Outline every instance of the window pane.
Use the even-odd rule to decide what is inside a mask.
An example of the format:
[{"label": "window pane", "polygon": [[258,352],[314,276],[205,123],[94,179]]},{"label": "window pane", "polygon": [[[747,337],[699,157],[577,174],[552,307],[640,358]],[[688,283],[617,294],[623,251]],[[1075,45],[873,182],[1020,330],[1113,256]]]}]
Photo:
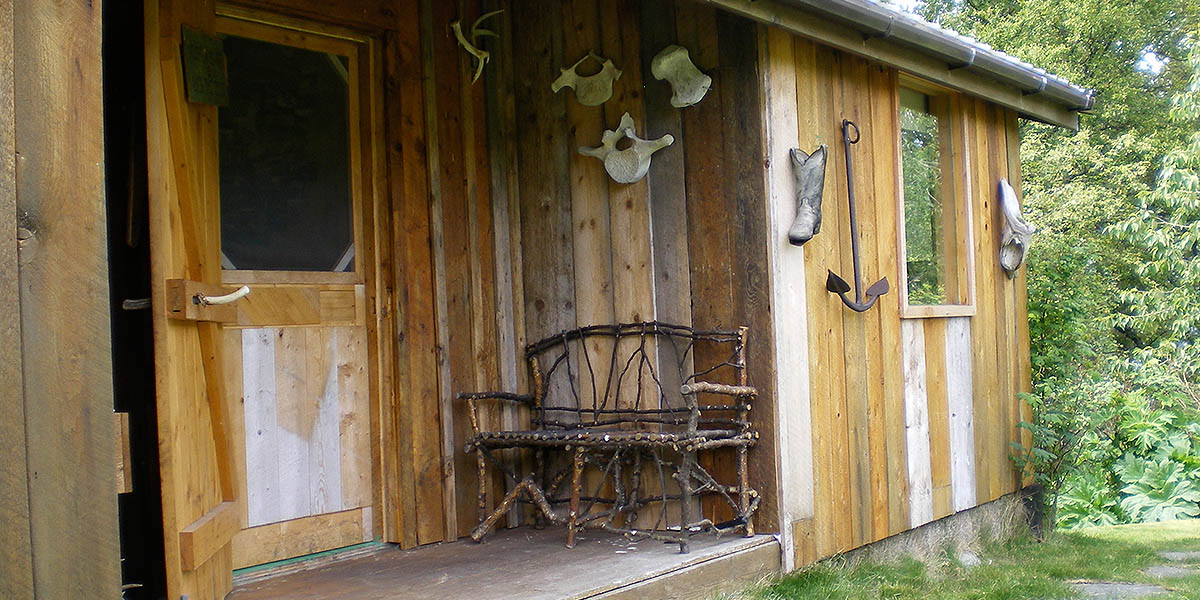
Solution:
[{"label": "window pane", "polygon": [[348,62],[345,57],[228,35],[224,41],[229,80],[230,105],[219,110],[219,138],[222,254],[225,269],[320,271],[353,271],[354,259],[349,149],[348,96]]},{"label": "window pane", "polygon": [[946,255],[944,227],[942,189],[942,150],[940,146],[939,119],[929,110],[930,98],[918,92],[901,88],[901,156],[903,171],[904,214],[906,238],[907,288],[910,305],[934,305],[947,303],[946,280]]}]

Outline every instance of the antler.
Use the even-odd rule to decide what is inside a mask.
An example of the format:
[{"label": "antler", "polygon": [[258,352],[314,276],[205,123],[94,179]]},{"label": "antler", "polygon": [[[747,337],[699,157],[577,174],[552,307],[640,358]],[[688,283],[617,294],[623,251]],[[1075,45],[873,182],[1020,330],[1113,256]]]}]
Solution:
[{"label": "antler", "polygon": [[480,28],[480,24],[487,19],[503,12],[503,8],[483,14],[471,25],[471,40],[468,41],[462,31],[461,20],[456,20],[451,23],[451,27],[459,44],[476,59],[476,64],[472,84],[478,80],[482,73],[484,67],[490,59],[490,53],[477,47],[479,37],[484,36],[500,37],[495,32]]}]

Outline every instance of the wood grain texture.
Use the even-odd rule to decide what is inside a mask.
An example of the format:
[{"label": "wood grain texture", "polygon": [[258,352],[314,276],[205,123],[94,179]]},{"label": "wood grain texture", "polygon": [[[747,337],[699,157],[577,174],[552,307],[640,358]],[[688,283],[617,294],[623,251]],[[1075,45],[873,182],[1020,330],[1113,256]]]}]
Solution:
[{"label": "wood grain texture", "polygon": [[[754,23],[724,12],[718,12],[716,35],[722,42],[720,77],[733,91],[722,104],[723,120],[729,133],[725,138],[727,163],[725,168],[726,202],[732,203],[728,211],[737,218],[729,224],[733,262],[725,267],[730,274],[733,293],[733,326],[749,326],[751,333],[747,344],[748,378],[760,391],[754,422],[760,436],[758,443],[749,453],[749,474],[751,485],[768,497],[778,497],[777,431],[775,378],[776,366],[774,332],[770,317],[771,301],[768,253],[768,219],[766,157],[766,124],[763,113],[762,83],[758,62],[758,28]],[[755,516],[756,526],[763,531],[776,531],[781,527],[777,502],[763,504]],[[726,453],[732,463],[735,453]],[[732,465],[726,476],[733,477]]]},{"label": "wood grain texture", "polygon": [[933,520],[934,516],[930,455],[929,422],[926,394],[927,394],[924,329],[919,321],[906,320],[902,324],[903,345],[902,350],[904,373],[908,461],[908,471],[910,487],[910,526],[914,528]]},{"label": "wood grain texture", "polygon": [[[880,274],[899,284],[898,266],[899,262],[898,249],[892,238],[900,228],[899,212],[886,209],[887,200],[899,197],[901,171],[894,167],[889,171],[882,165],[899,165],[899,136],[898,75],[895,70],[875,66],[869,75],[872,82],[871,93],[873,162],[877,167],[874,188],[876,202],[883,201],[876,213],[876,226],[880,232],[876,237]],[[903,424],[904,407],[903,382],[894,358],[886,358],[884,364],[880,389],[886,440],[888,533],[895,534],[907,528],[909,519],[906,439]],[[901,346],[900,294],[884,295],[877,303],[880,332],[879,347],[884,350]]]},{"label": "wood grain texture", "polygon": [[[1028,393],[1032,392],[1029,321],[1028,316],[1027,281],[1028,266],[1018,271],[1015,281],[1015,299],[1013,317],[1015,321],[1014,341],[1017,353],[1016,364],[1014,370],[1016,393]],[[1007,178],[1017,194],[1018,199],[1022,199],[1020,145],[1017,113],[1010,110],[1004,113],[1005,127],[1005,141],[1007,156]],[[1018,422],[1032,422],[1032,409],[1026,401],[1018,400]],[[1019,441],[1028,449],[1032,443],[1032,433],[1022,428]],[[1026,486],[1033,483],[1032,474],[1027,474],[1021,485]]]},{"label": "wood grain texture", "polygon": [[[813,456],[808,336],[808,321],[797,316],[807,314],[803,248],[796,248],[787,242],[787,232],[795,216],[796,192],[789,151],[797,144],[796,133],[799,129],[796,51],[792,36],[777,30],[767,30],[760,41],[764,49],[760,55],[766,64],[765,73],[766,116],[773,125],[768,131],[768,148],[770,215],[769,258],[771,267],[774,338],[776,342],[776,393],[787,402],[777,402],[776,411],[779,425],[778,450],[780,468],[781,522],[790,523],[813,517]],[[795,557],[789,554],[785,556],[785,566],[795,565]],[[808,153],[814,148],[801,148]]]},{"label": "wood grain texture", "polygon": [[926,391],[931,469],[931,482],[933,493],[933,516],[936,520],[951,513],[949,415],[948,416],[946,345],[946,321],[942,319],[924,319],[922,325],[924,329],[924,345],[926,372]]},{"label": "wood grain texture", "polygon": [[997,257],[994,283],[996,287],[996,344],[1001,371],[998,377],[997,402],[1000,409],[998,428],[1002,435],[995,451],[995,460],[1002,465],[999,493],[1003,494],[1015,491],[1020,488],[1020,476],[1009,459],[1011,444],[1021,440],[1017,424],[1020,420],[1020,401],[1017,396],[1018,350],[1017,343],[1016,280],[999,267],[998,256],[1003,234],[1003,217],[998,197],[998,183],[1008,175],[1008,150],[1004,109],[989,102],[987,110],[988,179],[986,183],[989,201],[985,207],[996,224],[993,231],[993,256]]},{"label": "wood grain texture", "polygon": [[945,329],[946,337],[945,345],[946,383],[951,470],[951,508],[956,512],[976,506],[974,410],[972,376],[971,318],[955,318],[947,320]]},{"label": "wood grain texture", "polygon": [[[217,222],[207,198],[215,198],[215,107],[190,105],[183,100],[182,79],[177,50],[181,22],[211,32],[213,28],[212,6],[186,5],[166,0],[146,3],[147,130],[150,201],[151,280],[153,303],[163,305],[165,279],[182,277],[214,284],[220,279]],[[170,321],[155,315],[154,335],[160,440],[170,440],[169,452],[160,452],[168,594],[185,594],[201,598],[224,595],[230,580],[228,541],[206,561],[189,570],[183,568],[180,532],[234,495],[222,414],[224,392],[215,374],[220,368],[220,342],[215,325]]]},{"label": "wood grain texture", "polygon": [[393,446],[384,449],[385,456],[390,450],[399,460],[385,463],[384,480],[397,482],[386,487],[384,521],[385,539],[396,541],[406,547],[441,540],[444,534],[441,476],[441,433],[438,395],[433,270],[428,192],[427,153],[418,3],[407,3],[401,11],[397,31],[386,36],[385,66],[390,194],[392,202],[392,232],[396,264],[393,285],[397,299],[395,350],[396,368],[396,409],[384,412],[384,428]]},{"label": "wood grain texture", "polygon": [[[4,451],[0,458],[0,529],[9,533],[0,542],[0,596],[22,600],[33,598],[33,572],[29,522],[29,505],[24,393],[23,389],[20,296],[18,281],[18,244],[0,244],[0,309],[0,339],[17,340],[0,348],[0,409],[7,417],[0,424],[0,438],[7,440]],[[0,231],[17,231],[17,194],[15,178],[14,70],[13,26],[14,7],[12,2],[0,6]]]},{"label": "wood grain texture", "polygon": [[371,507],[360,507],[263,525],[241,530],[234,536],[233,549],[233,568],[242,568],[360,543],[364,541],[364,531],[369,531],[368,517]]},{"label": "wood grain texture", "polygon": [[[105,216],[101,68],[101,4],[11,3],[0,9],[5,36],[2,65],[3,171],[0,202],[6,234],[11,236],[13,215],[31,235],[20,244],[18,270],[11,240],[0,254],[5,267],[0,296],[7,313],[0,324],[11,348],[19,348],[22,361],[3,359],[5,398],[6,419],[24,432],[5,441],[6,447],[21,446],[22,450],[6,451],[3,461],[4,499],[17,501],[4,504],[4,525],[15,524],[12,541],[5,540],[3,556],[14,558],[13,566],[4,566],[4,590],[15,584],[14,598],[33,592],[39,597],[100,597],[117,595],[121,583],[113,445],[114,433]],[[24,408],[14,406],[8,395],[15,385],[19,400],[23,382]],[[28,488],[22,483],[8,486],[13,477],[25,477]],[[19,300],[12,295],[19,270]],[[13,465],[14,458],[21,458],[27,470]],[[20,367],[20,378],[8,378]]]}]

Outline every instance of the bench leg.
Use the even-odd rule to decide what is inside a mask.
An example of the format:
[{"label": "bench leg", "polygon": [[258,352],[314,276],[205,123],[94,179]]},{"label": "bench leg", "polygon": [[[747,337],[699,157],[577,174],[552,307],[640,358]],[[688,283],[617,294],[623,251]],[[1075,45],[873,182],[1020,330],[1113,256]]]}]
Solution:
[{"label": "bench leg", "polygon": [[543,492],[533,480],[532,476],[527,476],[512,489],[489,515],[484,519],[471,531],[470,536],[474,541],[478,542],[489,533],[499,519],[503,517],[521,494],[525,494],[534,504],[545,518],[552,522],[562,522],[554,514]]},{"label": "bench leg", "polygon": [[568,530],[567,547],[572,549],[575,545],[575,540],[577,529],[582,482],[582,476],[584,464],[584,456],[583,449],[577,447],[574,452],[571,494],[568,517]]},{"label": "bench leg", "polygon": [[750,492],[748,470],[748,447],[745,445],[738,445],[738,456],[739,486],[739,509],[742,514],[741,516],[745,519],[744,528],[745,537],[750,537],[754,536],[754,528],[750,513]]},{"label": "bench leg", "polygon": [[692,512],[693,492],[691,482],[691,476],[692,464],[695,459],[695,452],[684,450],[682,454],[680,466],[675,476],[680,487],[680,512],[681,518],[679,544],[680,553],[689,553],[689,526],[693,519]]}]

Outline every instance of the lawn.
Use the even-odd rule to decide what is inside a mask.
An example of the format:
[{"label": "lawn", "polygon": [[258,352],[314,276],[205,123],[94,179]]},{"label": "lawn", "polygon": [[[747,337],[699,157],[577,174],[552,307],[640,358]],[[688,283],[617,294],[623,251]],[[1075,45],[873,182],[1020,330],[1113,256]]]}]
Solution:
[{"label": "lawn", "polygon": [[[1170,591],[1153,599],[1200,599],[1200,560],[1171,562],[1157,555],[1161,551],[1200,551],[1200,519],[1162,523],[1115,526],[1055,533],[1042,542],[1028,536],[985,546],[979,556],[983,563],[973,567],[964,566],[954,552],[948,550],[936,560],[923,563],[909,558],[888,564],[864,562],[850,567],[845,560],[835,557],[780,578],[759,589],[750,591],[742,597],[766,600],[803,598],[840,599],[862,598],[1003,600],[1008,599],[1049,599],[1082,597],[1068,584],[1079,581],[1112,581],[1152,583]],[[1165,564],[1195,569],[1197,574],[1180,578],[1159,579],[1141,572],[1148,567]]]}]

